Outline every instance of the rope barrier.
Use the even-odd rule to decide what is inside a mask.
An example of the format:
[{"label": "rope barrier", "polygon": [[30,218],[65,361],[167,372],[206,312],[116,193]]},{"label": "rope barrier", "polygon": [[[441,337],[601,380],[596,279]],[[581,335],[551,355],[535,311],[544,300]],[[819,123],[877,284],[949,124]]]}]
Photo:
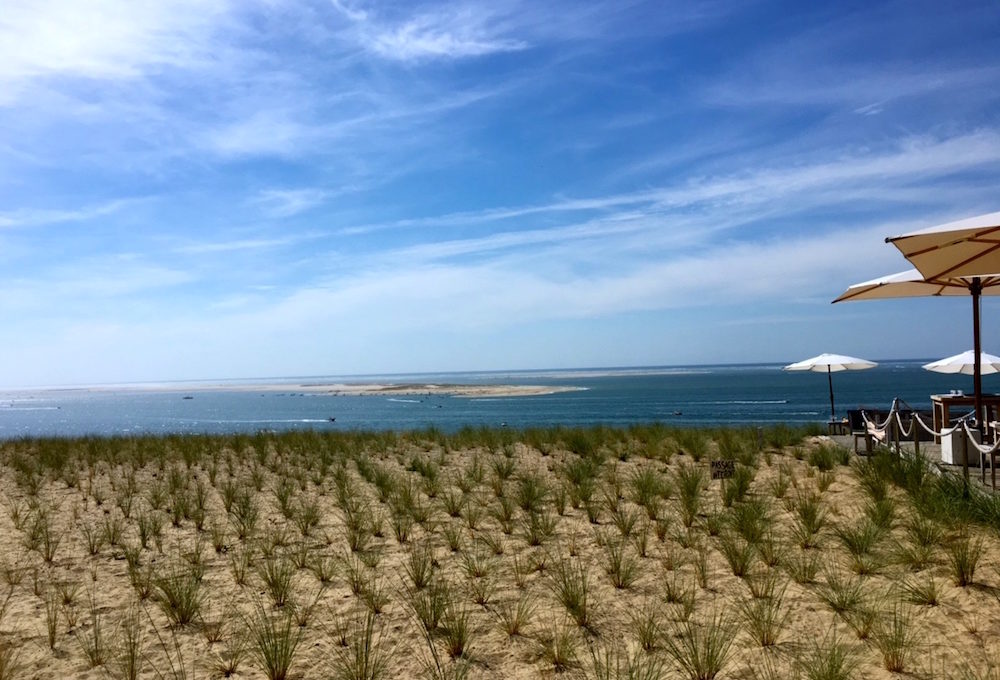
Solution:
[{"label": "rope barrier", "polygon": [[[878,416],[873,417],[864,409],[860,409],[860,416],[864,426],[864,433],[857,431],[852,427],[852,434],[865,436],[867,446],[870,452],[872,444],[894,447],[897,455],[911,455],[904,452],[900,445],[904,438],[912,439],[914,447],[913,455],[919,455],[919,439],[916,428],[918,424],[922,430],[935,438],[951,437],[961,430],[960,435],[966,439],[962,443],[966,452],[964,465],[968,465],[968,455],[972,450],[968,448],[970,442],[979,456],[979,464],[985,484],[986,456],[990,456],[991,477],[994,490],[996,489],[995,466],[997,457],[1000,453],[1000,437],[995,437],[996,441],[991,444],[983,444],[976,440],[980,432],[979,428],[973,429],[978,423],[977,414],[973,411],[954,419],[954,426],[947,427],[948,423],[942,423],[942,429],[938,431],[924,421],[918,412],[901,399],[897,398],[892,401],[890,409],[884,420],[878,422]],[[903,417],[904,412],[910,417],[909,426],[904,426]],[[855,448],[858,441],[855,437]]]},{"label": "rope barrier", "polygon": [[884,420],[881,424],[876,424],[876,430],[883,431],[887,428],[888,424],[892,417],[896,412],[896,405],[895,400],[889,412]]},{"label": "rope barrier", "polygon": [[982,455],[990,455],[1000,450],[1000,441],[996,442],[991,445],[982,445],[977,441],[968,426],[968,421],[963,421],[962,423],[964,430],[969,442],[974,445],[975,449]]},{"label": "rope barrier", "polygon": [[[968,435],[968,422],[974,419],[974,411],[957,418],[954,426],[942,428],[940,431],[936,431],[921,418],[918,412],[900,399],[895,399],[885,419],[880,423],[875,419],[871,418],[867,412],[862,409],[861,414],[867,429],[871,434],[883,437],[887,432],[889,422],[894,419],[899,429],[900,437],[912,437],[914,422],[918,424],[925,432],[936,437],[950,436],[963,427]],[[901,411],[898,403],[903,403],[911,413],[911,420],[909,428],[903,426]],[[988,455],[991,451],[1000,451],[1000,441],[992,446],[984,448],[977,443],[976,447]]]},{"label": "rope barrier", "polygon": [[895,414],[895,418],[899,433],[903,437],[912,437],[915,425],[912,416],[909,428],[904,427],[902,420],[901,412],[897,411]]}]

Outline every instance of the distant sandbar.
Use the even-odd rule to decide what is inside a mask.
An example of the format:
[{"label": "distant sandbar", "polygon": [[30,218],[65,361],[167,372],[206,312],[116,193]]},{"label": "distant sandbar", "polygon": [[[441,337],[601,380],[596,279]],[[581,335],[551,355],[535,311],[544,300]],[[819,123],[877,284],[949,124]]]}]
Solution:
[{"label": "distant sandbar", "polygon": [[418,383],[386,384],[373,383],[365,384],[350,383],[328,384],[316,384],[309,383],[298,385],[257,385],[252,388],[270,392],[284,392],[292,390],[313,394],[325,394],[349,396],[396,395],[415,396],[446,396],[474,398],[536,396],[580,390],[585,388],[574,387],[531,385],[480,385],[458,384],[426,384]]},{"label": "distant sandbar", "polygon": [[241,383],[237,384],[215,383],[165,383],[89,388],[96,391],[132,391],[175,392],[189,394],[224,391],[282,393],[340,396],[375,396],[380,395],[403,396],[436,396],[478,398],[537,396],[584,390],[584,387],[568,386],[477,384],[398,383],[307,383]]}]

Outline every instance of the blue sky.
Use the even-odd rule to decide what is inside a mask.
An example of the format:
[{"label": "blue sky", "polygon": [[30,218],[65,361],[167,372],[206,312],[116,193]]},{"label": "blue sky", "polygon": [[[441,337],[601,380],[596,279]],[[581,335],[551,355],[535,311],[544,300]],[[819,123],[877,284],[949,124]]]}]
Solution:
[{"label": "blue sky", "polygon": [[[971,305],[962,299],[830,304],[849,284],[908,268],[884,236],[1000,209],[1000,14],[994,3],[627,2],[400,2],[241,0],[5,0],[0,24],[0,385],[21,386],[154,380],[423,371],[798,360],[825,351],[880,357],[942,357],[971,347]],[[1000,351],[1000,305],[988,300],[984,306],[984,349]]]}]

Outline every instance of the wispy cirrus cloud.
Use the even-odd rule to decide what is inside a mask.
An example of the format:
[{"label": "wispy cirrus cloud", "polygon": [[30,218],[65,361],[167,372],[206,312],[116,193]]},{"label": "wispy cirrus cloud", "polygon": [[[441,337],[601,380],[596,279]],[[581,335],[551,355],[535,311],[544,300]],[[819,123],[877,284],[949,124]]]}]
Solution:
[{"label": "wispy cirrus cloud", "polygon": [[305,233],[298,232],[294,234],[277,238],[239,238],[224,240],[192,243],[177,246],[171,249],[175,253],[187,255],[229,254],[244,251],[269,251],[292,246],[324,237],[324,234],[311,232]]},{"label": "wispy cirrus cloud", "polygon": [[376,10],[361,9],[335,1],[334,6],[354,24],[354,37],[363,48],[383,58],[402,61],[429,59],[459,59],[527,49],[529,45],[525,40],[509,35],[516,26],[498,11],[501,5],[469,2],[458,5],[447,3],[420,9],[416,14],[399,18],[382,17]]},{"label": "wispy cirrus cloud", "polygon": [[38,208],[25,208],[9,212],[0,212],[0,228],[34,227],[71,222],[83,222],[115,214],[128,205],[136,203],[136,199],[118,199],[99,204],[66,209]]},{"label": "wispy cirrus cloud", "polygon": [[320,206],[335,194],[341,192],[317,188],[279,189],[264,189],[250,202],[254,205],[259,206],[268,217],[281,219],[294,216]]},{"label": "wispy cirrus cloud", "polygon": [[593,319],[642,311],[699,307],[709,304],[754,304],[794,290],[797,297],[818,296],[825,304],[841,292],[832,281],[862,279],[870,267],[891,268],[896,257],[887,247],[862,261],[857,258],[858,241],[873,241],[881,231],[879,227],[741,245],[719,244],[696,256],[680,252],[671,257],[596,273],[516,266],[516,261],[430,263],[417,260],[391,267],[370,267],[364,273],[348,272],[297,290],[245,314],[269,318],[286,328],[298,328],[342,318],[361,319],[370,333],[446,327],[450,329],[501,328],[512,322],[530,323],[547,319]]},{"label": "wispy cirrus cloud", "polygon": [[[271,156],[297,160],[319,156],[336,156],[333,144],[348,141],[355,152],[367,156],[386,151],[395,156],[404,148],[430,145],[432,140],[447,137],[448,129],[440,120],[501,96],[510,90],[506,84],[489,87],[474,84],[468,87],[446,92],[401,87],[391,92],[371,90],[354,102],[344,102],[332,108],[322,103],[315,93],[292,91],[286,96],[299,99],[297,108],[262,106],[239,107],[202,125],[195,140],[195,147],[225,159],[240,159]],[[407,129],[408,135],[397,134]]]},{"label": "wispy cirrus cloud", "polygon": [[819,64],[809,72],[785,65],[777,66],[769,65],[754,72],[742,71],[731,79],[707,87],[707,100],[712,103],[737,107],[760,106],[832,105],[854,107],[857,113],[865,115],[881,112],[890,103],[900,99],[924,98],[950,92],[977,92],[1000,79],[1000,66],[982,66],[945,68],[916,65],[896,65],[873,72],[868,66],[825,66]]},{"label": "wispy cirrus cloud", "polygon": [[[833,14],[818,6],[801,29],[760,43],[741,58],[738,66],[702,88],[708,104],[738,107],[822,107],[845,108],[865,116],[880,112],[892,105],[910,106],[919,101],[932,111],[945,102],[952,108],[973,110],[994,96],[992,86],[1000,77],[1000,68],[991,62],[944,46],[951,42],[976,41],[978,32],[988,35],[997,19],[988,5],[973,3],[947,8],[930,8],[925,12],[912,12],[912,5],[893,0]],[[925,40],[929,42],[919,51],[903,47],[911,40],[913,45]],[[919,113],[919,107],[912,107],[909,115]]]},{"label": "wispy cirrus cloud", "polygon": [[257,110],[244,117],[205,129],[203,146],[210,151],[224,157],[253,156],[257,155],[278,156],[294,156],[314,141],[317,134],[317,127],[305,122],[300,122],[298,113],[287,109]]},{"label": "wispy cirrus cloud", "polygon": [[6,314],[16,314],[21,321],[27,311],[32,317],[87,316],[91,314],[91,305],[131,304],[134,296],[160,293],[197,280],[196,275],[187,269],[162,264],[144,256],[124,255],[102,255],[64,263],[56,263],[40,268],[30,276],[8,278],[0,294],[0,309]]},{"label": "wispy cirrus cloud", "polygon": [[[1000,131],[985,129],[948,137],[908,136],[878,149],[821,151],[808,158],[798,157],[794,165],[782,166],[780,157],[743,173],[687,177],[673,184],[631,192],[601,196],[556,199],[547,203],[456,213],[345,228],[339,233],[346,235],[390,230],[438,227],[490,228],[495,224],[512,223],[514,230],[454,242],[436,237],[434,244],[406,249],[405,254],[436,253],[443,257],[576,238],[590,239],[600,232],[616,236],[632,231],[661,230],[664,226],[690,223],[697,216],[695,232],[705,235],[730,230],[778,214],[788,216],[834,204],[859,200],[882,201],[894,199],[919,203],[931,198],[920,185],[937,182],[952,175],[988,167],[1000,167]],[[539,230],[524,228],[527,220],[559,216],[582,216],[599,215],[592,220],[576,221]],[[677,246],[676,235],[671,235],[671,245]]]}]

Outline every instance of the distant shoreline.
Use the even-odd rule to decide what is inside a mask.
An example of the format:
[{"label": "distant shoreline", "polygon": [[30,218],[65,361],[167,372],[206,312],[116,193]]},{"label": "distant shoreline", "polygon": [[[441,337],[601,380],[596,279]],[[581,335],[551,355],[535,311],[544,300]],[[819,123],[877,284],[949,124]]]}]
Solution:
[{"label": "distant shoreline", "polygon": [[90,392],[95,393],[118,392],[173,393],[190,395],[208,392],[245,392],[294,393],[335,396],[432,396],[473,398],[538,396],[586,390],[588,388],[575,386],[522,385],[515,384],[396,383],[289,382],[285,383],[256,383],[234,384],[217,383],[189,384],[152,383],[136,385],[97,386],[47,390],[15,390],[22,393],[65,392]]},{"label": "distant shoreline", "polygon": [[[519,385],[483,385],[461,384],[413,383],[307,383],[294,385],[278,385],[270,384],[247,386],[241,389],[272,392],[285,392],[291,390],[312,394],[329,394],[335,396],[373,396],[382,395],[476,397],[507,397],[536,396],[584,390],[587,388],[572,386]],[[229,389],[224,386],[218,389]]]},{"label": "distant shoreline", "polygon": [[[324,388],[340,387],[344,393],[356,393],[359,388],[376,394],[388,387],[409,390],[418,390],[428,385],[438,394],[442,388],[478,396],[479,386],[486,385],[501,390],[509,388],[519,394],[554,393],[572,391],[579,388],[541,385],[537,382],[624,377],[687,376],[743,369],[761,369],[778,371],[793,358],[789,357],[781,362],[724,363],[714,364],[663,365],[487,370],[371,374],[307,375],[242,378],[171,379],[115,383],[59,383],[36,385],[16,385],[0,386],[0,394],[28,394],[133,391],[141,392],[216,391],[242,391],[247,389],[288,391],[292,389],[310,393],[322,392]],[[875,371],[884,372],[893,369],[894,365],[915,365],[934,360],[930,357],[918,359],[876,359],[880,365]]]}]

